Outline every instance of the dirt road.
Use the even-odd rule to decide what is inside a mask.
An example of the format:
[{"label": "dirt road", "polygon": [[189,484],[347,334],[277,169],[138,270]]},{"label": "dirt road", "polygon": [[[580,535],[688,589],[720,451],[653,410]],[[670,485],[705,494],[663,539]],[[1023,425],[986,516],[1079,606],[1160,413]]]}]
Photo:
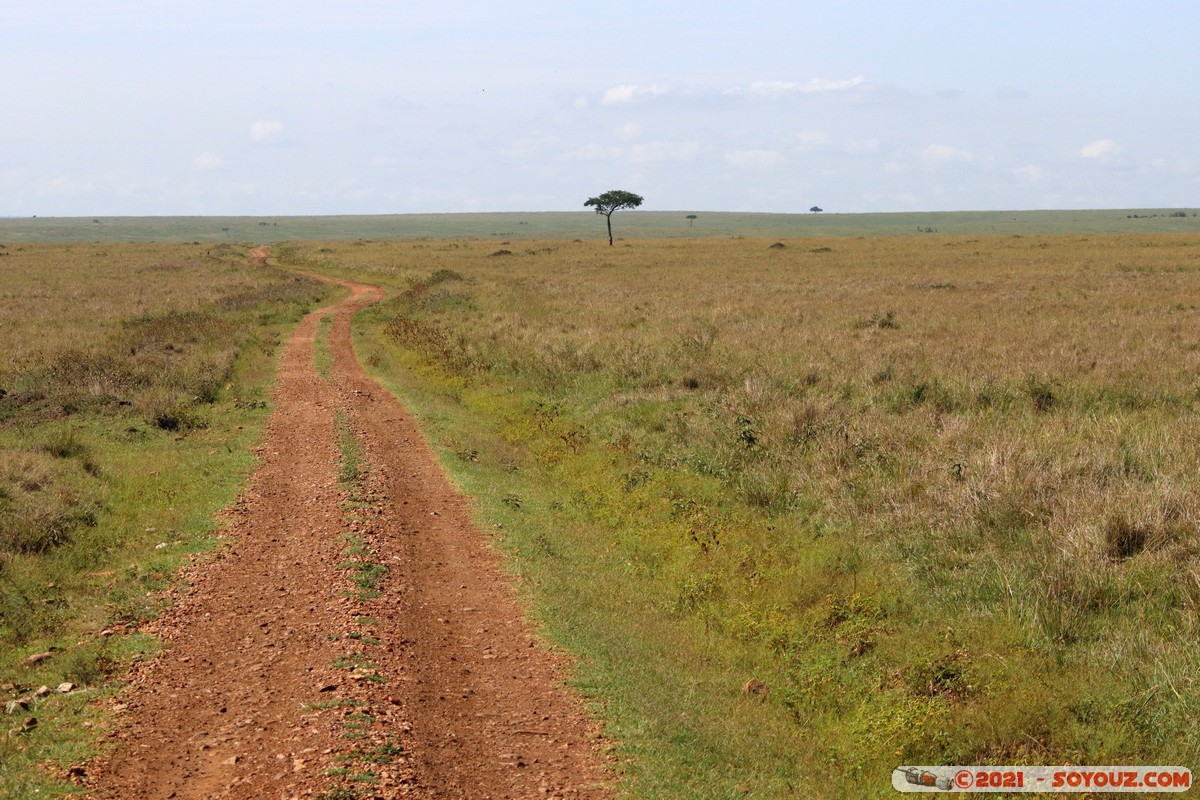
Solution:
[{"label": "dirt road", "polygon": [[[228,519],[228,546],[220,556],[188,568],[189,587],[153,631],[165,640],[164,652],[135,671],[131,687],[117,701],[121,721],[112,757],[90,768],[89,795],[98,798],[264,798],[323,797],[506,798],[541,797],[607,798],[613,795],[597,741],[576,697],[563,685],[561,663],[537,643],[481,532],[475,529],[414,424],[400,404],[366,375],[350,347],[350,315],[382,295],[377,288],[350,283],[351,297],[306,317],[286,346],[259,469]],[[351,429],[366,459],[366,475],[350,493],[338,482],[344,438]],[[314,368],[313,348],[321,317],[332,314],[330,376],[324,379]]]}]

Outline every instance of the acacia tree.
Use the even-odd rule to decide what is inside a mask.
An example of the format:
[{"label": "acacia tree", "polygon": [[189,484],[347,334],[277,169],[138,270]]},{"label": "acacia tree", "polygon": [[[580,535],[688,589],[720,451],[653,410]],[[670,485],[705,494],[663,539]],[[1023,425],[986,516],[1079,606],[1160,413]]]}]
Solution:
[{"label": "acacia tree", "polygon": [[614,212],[621,209],[631,209],[639,207],[645,201],[642,196],[623,190],[612,190],[595,197],[590,198],[584,203],[585,207],[594,207],[597,214],[606,215],[610,247],[613,243],[613,238],[611,224],[611,217]]}]

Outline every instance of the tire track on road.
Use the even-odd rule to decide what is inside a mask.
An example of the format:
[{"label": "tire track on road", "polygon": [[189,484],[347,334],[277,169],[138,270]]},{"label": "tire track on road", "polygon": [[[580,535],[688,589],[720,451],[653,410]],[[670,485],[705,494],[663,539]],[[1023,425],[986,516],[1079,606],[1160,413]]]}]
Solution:
[{"label": "tire track on road", "polygon": [[[384,295],[380,288],[339,280],[351,296],[305,317],[285,347],[259,468],[229,516],[228,547],[214,558],[184,570],[189,587],[152,630],[166,642],[162,654],[136,669],[116,708],[123,709],[112,755],[92,770],[91,794],[107,798],[312,797],[344,781],[329,770],[369,769],[372,779],[353,784],[359,797],[472,798],[609,798],[613,793],[593,725],[563,681],[562,662],[539,645],[488,542],[470,520],[466,503],[450,485],[419,430],[401,404],[368,376],[352,351],[351,315]],[[339,483],[338,419],[349,421],[370,466],[353,499]],[[360,539],[372,560],[387,568],[373,598],[355,592],[346,570],[346,536]],[[314,369],[313,351],[319,320],[331,312],[332,379],[324,380]],[[252,257],[265,260],[267,251],[257,247]]]}]

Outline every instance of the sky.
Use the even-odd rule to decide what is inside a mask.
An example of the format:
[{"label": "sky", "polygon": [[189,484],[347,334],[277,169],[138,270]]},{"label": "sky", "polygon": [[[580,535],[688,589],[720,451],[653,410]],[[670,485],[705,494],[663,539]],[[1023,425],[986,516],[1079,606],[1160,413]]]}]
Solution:
[{"label": "sky", "polygon": [[605,3],[450,0],[203,0],[0,0],[0,216],[347,214],[582,210],[585,199],[614,188],[641,193],[649,210],[803,212],[816,205],[828,212],[1200,207],[1200,100],[1195,37],[1200,28],[1200,2],[911,0],[884,2],[781,0],[611,0]]}]

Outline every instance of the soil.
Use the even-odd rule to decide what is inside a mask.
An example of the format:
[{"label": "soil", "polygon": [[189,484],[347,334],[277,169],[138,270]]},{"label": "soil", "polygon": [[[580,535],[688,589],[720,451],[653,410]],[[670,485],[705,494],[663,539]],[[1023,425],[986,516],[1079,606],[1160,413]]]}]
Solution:
[{"label": "soil", "polygon": [[[223,527],[226,546],[184,570],[176,601],[149,629],[165,642],[159,655],[137,666],[113,707],[119,719],[108,758],[87,767],[87,792],[93,798],[519,798],[530,797],[611,798],[615,792],[595,726],[564,682],[565,663],[539,640],[520,607],[485,534],[473,525],[464,500],[449,483],[414,422],[397,400],[366,375],[351,346],[350,315],[384,295],[377,287],[339,281],[351,289],[349,298],[306,317],[286,345],[259,467]],[[351,491],[338,481],[343,458],[338,434],[349,426],[365,456],[365,475]],[[332,314],[330,378],[314,369],[314,343],[320,318]],[[356,583],[354,577],[377,577],[373,590]],[[266,249],[256,248],[250,263],[265,264]]]}]

